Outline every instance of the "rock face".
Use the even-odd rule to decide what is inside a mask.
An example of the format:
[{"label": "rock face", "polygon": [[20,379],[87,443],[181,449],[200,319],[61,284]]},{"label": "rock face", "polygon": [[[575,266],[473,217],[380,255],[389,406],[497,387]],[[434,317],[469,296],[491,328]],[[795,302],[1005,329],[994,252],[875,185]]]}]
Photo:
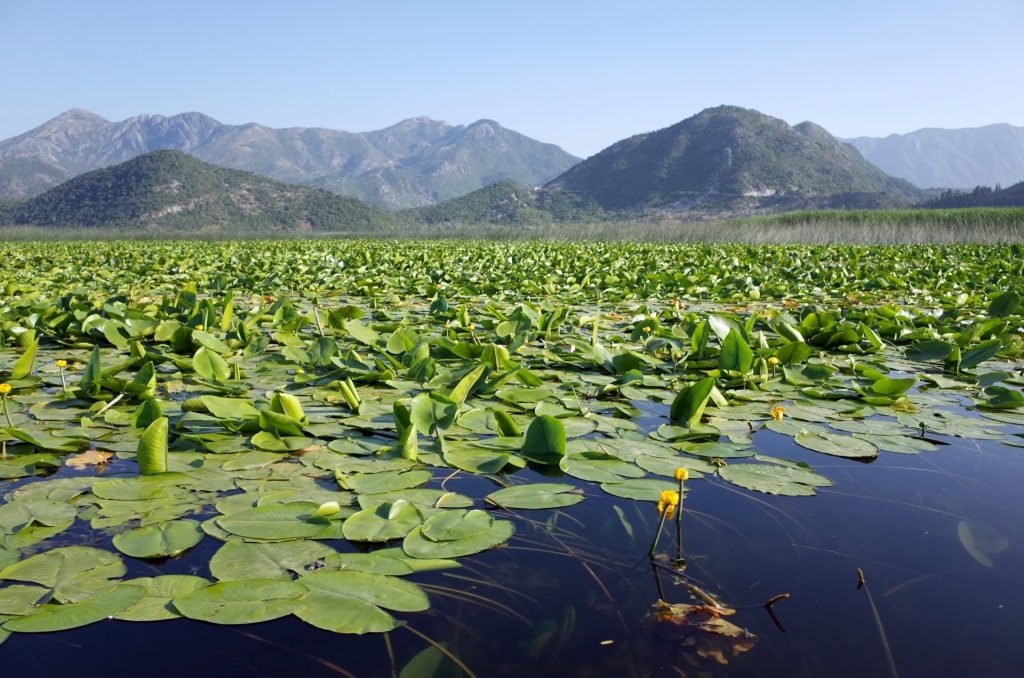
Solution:
[{"label": "rock face", "polygon": [[320,187],[388,209],[432,204],[465,194],[496,181],[510,179],[527,186],[543,184],[580,160],[551,144],[542,143],[507,129],[488,119],[465,126],[455,126],[423,117],[406,120],[383,130],[355,133],[319,128],[272,129],[255,123],[228,126],[200,113],[185,113],[173,116],[142,115],[113,123],[83,109],[73,109],[22,135],[0,142],[0,197],[31,197],[81,173],[120,163],[152,150],[181,150],[211,164],[254,172],[277,180]]},{"label": "rock face", "polygon": [[809,206],[866,206],[918,199],[921,191],[904,181],[889,176],[869,163],[853,148],[836,140],[820,126],[807,122],[792,127],[783,121],[749,109],[725,106],[705,110],[666,129],[630,137],[583,161],[549,183],[545,188],[575,192],[593,199],[609,210],[644,209],[692,209],[705,204],[728,210],[768,202],[778,206],[780,201]]},{"label": "rock face", "polygon": [[925,188],[950,188],[969,189],[979,186],[1011,185],[1024,180],[1024,128],[1005,124],[995,124],[976,128],[950,129],[927,128],[906,134],[895,134],[882,138],[860,137],[847,140],[871,162],[887,172]]}]

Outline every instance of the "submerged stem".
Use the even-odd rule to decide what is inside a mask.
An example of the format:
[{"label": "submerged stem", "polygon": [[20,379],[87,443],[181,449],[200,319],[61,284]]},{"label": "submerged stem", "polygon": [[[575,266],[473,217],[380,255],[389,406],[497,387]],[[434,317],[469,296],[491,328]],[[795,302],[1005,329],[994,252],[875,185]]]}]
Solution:
[{"label": "submerged stem", "polygon": [[874,617],[888,664],[890,675],[894,678],[898,678],[898,673],[892,652],[877,608],[866,582],[862,569],[857,568],[858,582],[857,588],[865,591]]}]

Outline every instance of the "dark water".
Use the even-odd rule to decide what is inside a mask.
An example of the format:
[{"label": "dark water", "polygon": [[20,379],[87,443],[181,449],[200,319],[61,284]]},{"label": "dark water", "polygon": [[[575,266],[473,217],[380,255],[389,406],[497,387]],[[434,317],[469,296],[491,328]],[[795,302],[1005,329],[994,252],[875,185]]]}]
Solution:
[{"label": "dark water", "polygon": [[[448,645],[477,676],[1024,676],[1024,493],[1024,451],[998,442],[945,438],[941,451],[908,456],[885,452],[871,465],[807,452],[768,430],[757,432],[754,445],[765,454],[806,461],[837,483],[814,497],[778,497],[741,490],[716,479],[692,480],[684,505],[685,572],[680,576],[663,557],[655,569],[646,555],[658,519],[653,504],[617,499],[584,482],[587,500],[561,511],[516,512],[517,533],[508,546],[462,560],[462,569],[414,575],[413,580],[429,587],[433,608],[429,613],[399,615],[417,633],[401,628],[385,635],[343,636],[322,631],[293,618],[243,627],[224,627],[182,620],[148,623],[108,621],[77,630],[50,634],[13,634],[0,648],[6,675],[151,676],[392,676],[428,644],[418,633]],[[695,602],[685,584],[692,583],[738,611],[728,619],[746,631],[747,651],[722,653],[727,665],[697,654],[722,640],[695,629],[656,621],[651,614],[660,595],[671,603]],[[1009,548],[990,555],[991,568],[977,561],[957,538],[959,522],[983,523],[1009,541]],[[218,544],[207,538],[194,554],[156,566],[140,564],[129,576],[180,573],[209,574],[200,568]],[[446,488],[479,497],[493,488],[486,479],[467,477],[449,481]],[[675,532],[666,526],[658,552],[675,555]],[[781,592],[790,596],[773,607],[778,626],[762,605]],[[635,534],[630,539],[614,509],[619,505]],[[868,586],[858,589],[858,567]]]}]

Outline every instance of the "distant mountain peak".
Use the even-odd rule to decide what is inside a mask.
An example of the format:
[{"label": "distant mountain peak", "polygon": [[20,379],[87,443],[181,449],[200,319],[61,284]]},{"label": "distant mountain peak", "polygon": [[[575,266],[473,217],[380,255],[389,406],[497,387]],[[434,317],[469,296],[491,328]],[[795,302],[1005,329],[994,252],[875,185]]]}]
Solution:
[{"label": "distant mountain peak", "polygon": [[211,164],[254,172],[281,181],[323,188],[386,208],[414,207],[460,196],[506,178],[523,185],[539,185],[563,172],[579,160],[556,146],[531,139],[505,129],[492,120],[478,121],[470,126],[456,126],[424,116],[404,120],[385,129],[359,134],[321,128],[271,128],[255,123],[227,126],[204,114],[192,111],[171,116],[144,114],[113,123],[83,109],[72,109],[23,135],[0,142],[0,197],[30,197],[82,172],[110,166],[155,149],[181,149]]},{"label": "distant mountain peak", "polygon": [[783,202],[835,206],[839,195],[861,203],[876,200],[868,195],[877,195],[879,200],[893,202],[918,196],[919,191],[905,182],[889,177],[865,161],[855,150],[839,142],[815,123],[803,123],[795,129],[781,120],[750,109],[726,105],[710,108],[667,128],[625,139],[584,161],[549,183],[548,188],[571,191],[595,200],[606,209],[753,209],[766,206],[765,198],[777,207]]}]

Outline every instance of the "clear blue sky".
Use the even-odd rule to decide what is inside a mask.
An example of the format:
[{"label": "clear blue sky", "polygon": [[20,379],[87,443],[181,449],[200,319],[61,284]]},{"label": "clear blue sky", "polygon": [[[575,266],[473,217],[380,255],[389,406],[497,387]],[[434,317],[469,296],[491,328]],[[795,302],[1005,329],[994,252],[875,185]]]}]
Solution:
[{"label": "clear blue sky", "polygon": [[960,128],[1003,122],[1024,127],[1024,40],[1024,0],[584,0],[289,0],[272,2],[223,0],[0,0],[0,140],[20,134],[71,108],[81,107],[114,121],[145,113],[169,115],[196,110],[227,124],[257,122],[272,127],[323,127],[358,132],[380,129],[416,115],[466,125],[482,117],[585,158],[629,135],[666,127],[713,105],[728,104],[752,108],[794,124],[811,119],[839,137],[882,136],[929,127]]}]

